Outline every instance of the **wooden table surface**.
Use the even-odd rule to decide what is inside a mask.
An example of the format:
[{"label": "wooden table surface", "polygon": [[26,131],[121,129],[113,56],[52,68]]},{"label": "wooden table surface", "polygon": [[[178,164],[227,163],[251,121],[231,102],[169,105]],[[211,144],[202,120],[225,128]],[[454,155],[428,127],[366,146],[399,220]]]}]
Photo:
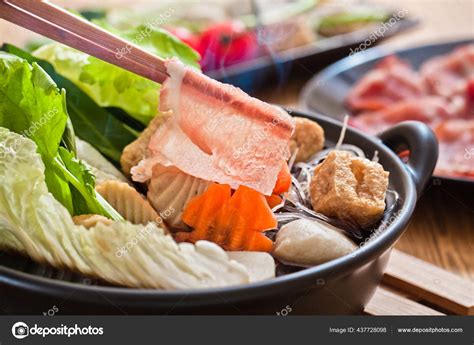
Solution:
[{"label": "wooden table surface", "polygon": [[[474,279],[474,186],[457,185],[434,179],[421,197],[408,229],[396,245],[398,249],[469,279]],[[383,43],[393,48],[401,48],[429,42],[470,37],[474,37],[474,0],[398,0],[398,2],[378,0],[375,2],[397,7],[406,11],[407,16],[419,18],[422,22],[417,28],[388,40]],[[255,95],[267,101],[294,107],[298,105],[298,95],[302,86],[316,71],[308,71],[308,75],[288,80],[283,87],[277,88],[273,85]],[[27,31],[0,21],[0,40],[21,45],[32,35]],[[55,1],[64,4],[66,1]],[[71,2],[67,1],[69,7]]]}]

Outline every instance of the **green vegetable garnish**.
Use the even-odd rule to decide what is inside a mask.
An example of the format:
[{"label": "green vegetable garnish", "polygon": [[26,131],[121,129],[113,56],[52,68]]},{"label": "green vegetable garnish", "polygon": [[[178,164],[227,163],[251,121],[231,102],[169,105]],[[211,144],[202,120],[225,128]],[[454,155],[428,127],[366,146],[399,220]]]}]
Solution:
[{"label": "green vegetable garnish", "polygon": [[[109,111],[101,107],[96,103],[76,85],[66,78],[58,74],[50,63],[32,56],[31,54],[11,45],[5,44],[2,48],[2,50],[18,56],[26,60],[30,63],[36,62],[43,68],[59,87],[67,90],[67,107],[68,113],[74,127],[74,130],[70,129],[67,132],[74,131],[81,138],[90,143],[115,164],[119,163],[121,153],[124,147],[137,138],[138,133],[118,119]],[[62,139],[66,141],[71,136],[65,135]],[[65,146],[70,148],[69,144]]]},{"label": "green vegetable garnish", "polygon": [[94,189],[95,183],[94,177],[83,163],[75,159],[74,146],[74,133],[68,123],[68,115],[66,105],[65,89],[59,90],[54,82],[49,76],[37,63],[29,64],[26,60],[4,52],[0,52],[0,126],[20,134],[33,140],[45,166],[45,177],[48,189],[58,201],[62,203],[72,215],[88,213],[100,214],[115,220],[124,220],[110,205],[97,195]]},{"label": "green vegetable garnish", "polygon": [[375,10],[358,10],[360,11],[346,12],[342,12],[329,15],[322,18],[317,27],[317,30],[322,33],[328,31],[334,30],[339,27],[349,27],[353,25],[370,23],[383,22],[387,20],[390,16],[387,12]]},{"label": "green vegetable garnish", "polygon": [[[199,69],[200,67],[199,63],[200,57],[199,53],[189,46],[167,31],[159,27],[150,25],[139,25],[132,29],[120,30],[109,24],[104,20],[93,20],[93,23],[125,39],[162,58],[171,58],[176,57],[180,59],[180,61],[189,66]],[[127,52],[126,48],[123,52]]]},{"label": "green vegetable garnish", "polygon": [[[123,69],[76,50],[57,43],[52,43],[38,49],[32,54],[36,57],[50,62],[58,73],[70,80],[75,84],[98,104],[103,107],[119,107],[146,126],[156,114],[157,116],[160,84],[154,82]],[[97,22],[110,31],[126,39],[163,58],[177,57],[185,64],[198,68],[199,54],[191,48],[164,30],[156,27],[142,25],[132,30],[120,31],[101,22]],[[119,59],[130,52],[127,47],[120,47],[115,54]]]}]

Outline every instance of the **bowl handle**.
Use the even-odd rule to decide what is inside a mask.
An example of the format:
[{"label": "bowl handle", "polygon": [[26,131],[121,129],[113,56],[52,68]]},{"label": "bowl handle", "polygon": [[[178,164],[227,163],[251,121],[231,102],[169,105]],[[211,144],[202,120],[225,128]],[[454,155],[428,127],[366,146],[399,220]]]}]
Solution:
[{"label": "bowl handle", "polygon": [[438,156],[438,142],[434,133],[428,126],[421,122],[415,121],[404,121],[386,130],[378,135],[382,142],[397,154],[408,149],[410,153],[406,168],[412,177],[415,184],[418,196],[420,196],[426,184],[430,178],[435,168]]}]

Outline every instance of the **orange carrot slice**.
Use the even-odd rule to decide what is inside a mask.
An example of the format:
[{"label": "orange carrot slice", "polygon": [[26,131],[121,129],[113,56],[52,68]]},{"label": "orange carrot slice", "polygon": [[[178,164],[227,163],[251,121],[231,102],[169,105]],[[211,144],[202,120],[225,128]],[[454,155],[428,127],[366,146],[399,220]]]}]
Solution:
[{"label": "orange carrot slice", "polygon": [[282,194],[288,191],[291,185],[291,176],[290,171],[288,165],[285,160],[285,162],[283,162],[282,168],[279,173],[277,179],[275,186],[272,193],[277,195]]},{"label": "orange carrot slice", "polygon": [[271,252],[273,247],[273,242],[267,237],[263,234],[258,232],[253,232],[249,238],[247,242],[246,248],[244,250],[250,251],[254,251]]},{"label": "orange carrot slice", "polygon": [[239,213],[246,221],[245,225],[253,230],[262,231],[268,230],[276,227],[277,223],[276,219],[267,202],[264,195],[246,186],[240,186],[236,191],[228,203],[235,206]]},{"label": "orange carrot slice", "polygon": [[231,197],[231,189],[229,185],[225,185],[212,183],[204,193],[190,200],[185,210],[184,210],[182,218],[184,222],[189,225],[191,224],[195,231],[193,231],[193,236],[197,238],[204,238],[208,236],[207,232],[211,229],[214,219],[221,208]]},{"label": "orange carrot slice", "polygon": [[273,244],[262,232],[277,227],[277,221],[269,206],[265,197],[260,193],[248,187],[240,186],[230,197],[230,186],[224,185],[212,184],[204,193],[192,199],[188,204],[183,214],[183,221],[195,230],[191,232],[180,232],[174,235],[177,242],[184,241],[195,242],[199,240],[208,240],[218,244],[227,250],[234,250],[271,251]]},{"label": "orange carrot slice", "polygon": [[270,208],[272,209],[278,205],[282,202],[282,198],[280,196],[273,194],[269,196],[265,196],[265,197]]},{"label": "orange carrot slice", "polygon": [[217,230],[225,229],[225,226],[219,222],[230,218],[230,228],[226,227],[229,234],[226,240],[223,244],[229,248],[236,248],[246,249],[245,243],[248,239],[249,231],[265,231],[276,227],[277,223],[276,219],[268,205],[264,196],[260,193],[250,188],[241,185],[235,192],[229,201],[225,204],[216,220],[215,226]]}]

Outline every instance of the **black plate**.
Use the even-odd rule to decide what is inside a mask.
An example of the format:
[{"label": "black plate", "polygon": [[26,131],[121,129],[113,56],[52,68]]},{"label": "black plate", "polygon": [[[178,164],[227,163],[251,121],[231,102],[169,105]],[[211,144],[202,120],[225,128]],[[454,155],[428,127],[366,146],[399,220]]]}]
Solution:
[{"label": "black plate", "polygon": [[[437,143],[433,133],[427,126],[419,122],[408,121],[386,131],[378,138],[370,137],[359,131],[352,129],[347,129],[345,142],[359,146],[370,157],[377,150],[381,164],[390,172],[389,188],[399,193],[399,201],[391,211],[385,214],[381,230],[366,234],[367,241],[358,251],[315,267],[291,273],[269,280],[245,285],[222,288],[170,291],[125,288],[107,285],[102,282],[67,271],[36,263],[26,258],[0,252],[0,313],[11,314],[40,314],[56,305],[60,314],[115,314],[119,313],[148,314],[274,314],[287,306],[291,306],[293,314],[352,314],[361,312],[375,291],[386,267],[392,246],[402,234],[408,223],[414,209],[417,197],[430,177],[437,158]],[[323,127],[328,142],[336,142],[341,132],[341,122],[319,115],[291,112],[296,116],[302,116],[316,121]],[[412,158],[406,165],[398,159],[396,148],[401,145],[408,146],[412,151]]]},{"label": "black plate", "polygon": [[[300,96],[299,103],[302,109],[321,113],[339,120],[341,120],[348,111],[344,104],[346,96],[354,84],[361,79],[362,76],[371,70],[380,60],[389,55],[394,54],[408,61],[416,70],[420,67],[422,63],[431,57],[448,53],[459,46],[474,42],[474,40],[467,39],[427,45],[401,50],[388,50],[383,47],[372,48],[364,52],[353,55],[343,59],[326,68],[310,80],[304,87]],[[448,181],[474,184],[473,180],[468,178],[436,176],[436,178]]]},{"label": "black plate", "polygon": [[249,93],[253,92],[268,84],[276,81],[281,82],[287,80],[288,75],[292,72],[301,72],[316,71],[348,55],[352,49],[356,48],[372,36],[375,40],[372,44],[376,43],[413,27],[419,22],[416,19],[404,18],[396,21],[393,25],[387,26],[383,35],[373,35],[374,29],[362,29],[350,33],[338,35],[330,38],[321,38],[313,43],[279,52],[272,53],[272,55],[264,56],[217,70],[206,72],[206,74],[217,80],[234,85]]}]

